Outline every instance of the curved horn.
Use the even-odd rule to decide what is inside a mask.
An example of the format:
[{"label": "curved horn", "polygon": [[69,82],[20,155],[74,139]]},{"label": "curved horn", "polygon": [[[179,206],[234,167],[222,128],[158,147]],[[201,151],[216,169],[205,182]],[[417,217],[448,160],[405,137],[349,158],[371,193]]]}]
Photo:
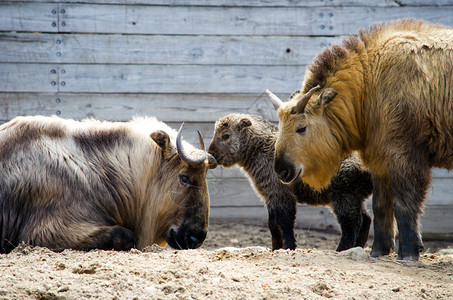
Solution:
[{"label": "curved horn", "polygon": [[201,150],[205,153],[208,160],[208,168],[211,169],[215,169],[218,165],[216,159],[210,154],[206,152],[206,150],[203,138],[198,129],[197,131],[199,139],[200,145]]},{"label": "curved horn", "polygon": [[302,113],[304,110],[309,100],[314,92],[320,88],[320,86],[318,85],[312,88],[305,94],[302,97],[298,102],[296,105],[295,109],[295,113]]},{"label": "curved horn", "polygon": [[[185,161],[191,164],[199,164],[205,161],[205,160],[207,156],[205,150],[201,151],[198,151],[203,153],[203,155],[199,156],[194,156],[190,154],[184,149],[182,141],[182,130],[184,126],[184,122],[183,122],[180,127],[177,134],[176,143],[177,151],[180,157]],[[201,135],[198,136],[201,138]],[[204,144],[203,142],[203,146],[204,148]]]},{"label": "curved horn", "polygon": [[206,151],[203,139],[201,134],[198,129],[197,131],[199,139],[200,146],[201,150]]},{"label": "curved horn", "polygon": [[278,110],[278,109],[283,103],[283,101],[281,100],[274,94],[267,89],[266,88],[266,93],[267,93],[275,109]]}]

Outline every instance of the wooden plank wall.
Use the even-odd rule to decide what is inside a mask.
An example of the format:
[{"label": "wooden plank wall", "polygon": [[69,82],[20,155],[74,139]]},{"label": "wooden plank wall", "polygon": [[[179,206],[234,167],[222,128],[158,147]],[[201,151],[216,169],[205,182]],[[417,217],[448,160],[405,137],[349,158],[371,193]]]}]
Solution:
[{"label": "wooden plank wall", "polygon": [[[421,18],[427,21],[453,26],[453,0],[345,0],[219,0],[215,1],[205,0],[61,0],[2,1],[0,3],[0,121],[4,122],[18,115],[58,115],[62,117],[80,119],[88,117],[115,120],[128,120],[134,115],[153,115],[177,128],[182,121],[187,123],[185,137],[192,142],[196,142],[195,129],[200,129],[208,142],[212,136],[213,122],[228,113],[237,112],[258,114],[277,122],[274,109],[268,103],[263,91],[268,88],[284,98],[300,86],[306,65],[323,47],[340,42],[341,38],[373,23],[406,17]],[[209,185],[212,202],[211,219],[232,218],[265,222],[267,214],[262,202],[256,197],[247,180],[239,170],[219,168],[209,172]],[[453,175],[441,170],[436,170],[423,221],[424,233],[453,233],[453,186]],[[310,228],[339,228],[329,209],[300,206],[297,219],[299,226]]]}]

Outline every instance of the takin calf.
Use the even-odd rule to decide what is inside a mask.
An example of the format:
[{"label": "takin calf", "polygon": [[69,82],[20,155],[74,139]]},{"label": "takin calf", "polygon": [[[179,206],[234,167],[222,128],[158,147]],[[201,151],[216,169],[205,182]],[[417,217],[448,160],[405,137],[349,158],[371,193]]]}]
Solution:
[{"label": "takin calf", "polygon": [[328,187],[318,192],[312,189],[301,181],[295,181],[288,186],[281,182],[274,170],[274,148],[277,137],[277,126],[270,123],[258,116],[239,114],[231,114],[215,122],[215,132],[208,151],[215,158],[217,163],[225,167],[240,166],[247,174],[255,190],[264,200],[268,209],[269,218],[268,225],[271,232],[273,249],[295,249],[294,224],[296,212],[296,203],[305,203],[311,205],[327,205],[331,206],[338,219],[342,232],[337,251],[341,251],[357,246],[364,247],[367,240],[371,222],[371,218],[366,210],[364,200],[371,194],[372,185],[369,173],[363,169],[358,161],[352,157],[344,160],[338,172]]},{"label": "takin calf", "polygon": [[396,219],[399,235],[398,260],[418,260],[420,252],[423,248],[419,222],[427,189],[431,182],[431,167],[453,169],[453,28],[429,24],[416,20],[400,20],[394,22],[372,26],[369,30],[361,30],[358,35],[345,38],[342,46],[336,45],[324,49],[307,68],[301,90],[294,93],[287,103],[274,99],[279,119],[279,135],[276,143],[275,170],[283,181],[290,182],[301,172],[303,180],[315,188],[328,185],[342,160],[356,150],[365,166],[369,169],[373,182],[374,241],[371,256],[375,257],[388,254],[394,249],[394,219]]},{"label": "takin calf", "polygon": [[57,251],[69,248],[82,250],[99,249],[127,250],[133,247],[141,249],[154,243],[165,245],[165,241],[174,249],[198,248],[205,239],[208,225],[209,199],[206,178],[207,168],[216,166],[215,161],[208,157],[204,149],[198,150],[182,140],[181,131],[177,132],[154,118],[138,118],[126,123],[89,120],[81,122],[53,117],[18,117],[0,127],[0,253],[7,253],[21,242],[50,248]]}]

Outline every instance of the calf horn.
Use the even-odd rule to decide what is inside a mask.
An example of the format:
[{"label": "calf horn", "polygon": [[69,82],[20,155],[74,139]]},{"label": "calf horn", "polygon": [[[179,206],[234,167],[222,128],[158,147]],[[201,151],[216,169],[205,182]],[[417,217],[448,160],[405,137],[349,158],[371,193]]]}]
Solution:
[{"label": "calf horn", "polygon": [[296,105],[295,110],[294,108],[295,113],[303,113],[306,106],[313,93],[321,87],[318,85],[312,88],[305,94],[302,97],[298,102]]},{"label": "calf horn", "polygon": [[217,166],[218,165],[217,162],[214,157],[210,154],[206,152],[206,150],[203,138],[198,129],[197,131],[201,150],[204,151],[207,156],[208,160],[208,167],[211,169],[215,169]]},{"label": "calf horn", "polygon": [[275,109],[278,110],[278,109],[283,103],[283,101],[281,100],[274,94],[267,89],[266,88],[266,93],[267,93]]},{"label": "calf horn", "polygon": [[196,165],[201,163],[204,162],[207,157],[205,149],[203,140],[200,133],[198,132],[200,143],[202,148],[203,149],[196,152],[202,155],[193,155],[193,153],[188,153],[184,148],[182,141],[182,130],[184,126],[184,122],[183,122],[180,127],[177,134],[176,143],[177,151],[180,157],[185,161],[191,164],[195,164]]}]

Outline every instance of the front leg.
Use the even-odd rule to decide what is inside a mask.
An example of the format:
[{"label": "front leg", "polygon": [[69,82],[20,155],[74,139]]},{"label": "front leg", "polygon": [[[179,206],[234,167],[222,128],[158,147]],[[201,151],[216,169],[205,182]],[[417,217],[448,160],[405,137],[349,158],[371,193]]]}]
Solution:
[{"label": "front leg", "polygon": [[372,246],[372,250],[370,254],[371,257],[377,257],[390,254],[390,253],[394,248],[394,225],[393,202],[393,196],[390,188],[390,184],[388,180],[385,180],[376,176],[373,176],[373,194],[372,203],[374,218],[373,225],[374,223],[374,241]]},{"label": "front leg", "polygon": [[268,205],[269,219],[269,228],[271,232],[272,238],[272,249],[274,250],[283,248],[293,250],[296,248],[296,241],[294,233],[294,227],[296,211],[296,204],[295,200],[293,196],[284,197],[275,199],[269,201]]},{"label": "front leg", "polygon": [[268,207],[268,226],[271,233],[272,243],[272,250],[275,250],[283,248],[283,243],[281,231],[278,225],[277,225],[275,212],[272,208]]},{"label": "front leg", "polygon": [[122,251],[129,250],[134,247],[135,243],[134,235],[132,231],[126,228],[119,226],[101,226],[98,230],[94,231],[91,235],[73,247],[74,249],[88,251],[93,249],[110,250],[115,250]]}]

